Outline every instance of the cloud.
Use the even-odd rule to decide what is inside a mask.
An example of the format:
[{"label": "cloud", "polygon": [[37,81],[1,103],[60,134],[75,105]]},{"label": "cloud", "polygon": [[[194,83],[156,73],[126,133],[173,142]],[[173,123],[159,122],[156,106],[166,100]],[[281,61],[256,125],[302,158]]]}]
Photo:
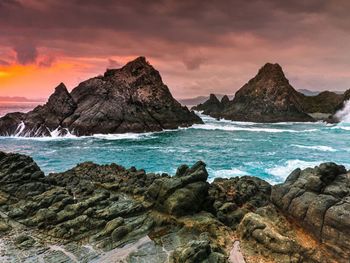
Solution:
[{"label": "cloud", "polygon": [[[292,1],[270,0],[217,0],[189,0],[185,1],[169,0],[140,1],[136,0],[104,0],[102,5],[100,1],[90,0],[0,0],[0,55],[4,61],[13,61],[2,55],[1,50],[11,48],[15,50],[18,63],[23,64],[35,63],[43,67],[53,66],[61,60],[79,64],[85,63],[87,67],[74,67],[76,79],[84,77],[88,70],[90,74],[100,74],[108,67],[120,67],[129,59],[142,55],[146,56],[161,73],[164,79],[174,94],[183,97],[211,92],[232,93],[252,77],[261,66],[268,61],[277,62],[283,65],[290,79],[298,79],[293,84],[303,88],[329,87],[329,89],[350,86],[350,54],[348,50],[350,43],[350,25],[348,15],[350,2],[346,0],[296,0]],[[198,88],[189,90],[190,85]],[[66,80],[57,78],[57,82]]]},{"label": "cloud", "polygon": [[7,66],[11,64],[7,61],[0,59],[0,66]]},{"label": "cloud", "polygon": [[30,44],[24,43],[22,43],[15,46],[14,47],[14,51],[16,52],[16,56],[17,60],[20,64],[27,65],[25,64],[35,63],[38,56],[38,52],[36,47]]},{"label": "cloud", "polygon": [[52,56],[48,55],[50,56],[43,56],[42,59],[41,57],[39,62],[38,60],[38,66],[43,67],[50,67],[55,63],[56,59],[54,56]]},{"label": "cloud", "polygon": [[185,56],[184,54],[183,62],[187,69],[190,70],[195,70],[199,69],[201,65],[205,62],[205,58],[203,56],[200,52],[190,51],[192,52],[186,52]]}]

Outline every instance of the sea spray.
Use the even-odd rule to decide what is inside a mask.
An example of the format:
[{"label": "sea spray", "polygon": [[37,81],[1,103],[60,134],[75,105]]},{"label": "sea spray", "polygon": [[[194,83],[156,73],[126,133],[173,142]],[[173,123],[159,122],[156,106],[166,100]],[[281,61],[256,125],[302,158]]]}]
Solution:
[{"label": "sea spray", "polygon": [[335,114],[336,118],[342,122],[349,123],[350,123],[350,100],[349,100],[344,103],[344,107]]}]

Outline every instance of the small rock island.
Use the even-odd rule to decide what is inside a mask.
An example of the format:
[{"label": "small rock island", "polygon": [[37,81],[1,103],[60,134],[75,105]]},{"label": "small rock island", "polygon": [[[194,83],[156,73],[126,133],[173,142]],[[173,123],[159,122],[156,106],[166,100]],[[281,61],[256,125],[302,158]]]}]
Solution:
[{"label": "small rock island", "polygon": [[86,135],[136,132],[134,133],[160,131],[166,129],[175,129],[179,127],[186,127],[203,122],[197,115],[175,100],[156,69],[146,61],[145,57],[138,57],[121,68],[107,70],[103,76],[98,76],[87,80],[81,83],[69,93],[65,85],[61,83],[50,97],[45,105],[39,106],[27,113],[9,113],[0,119],[0,135],[4,136],[9,135],[25,136],[29,137],[50,136],[54,130],[56,135],[64,135],[68,132],[78,136]]},{"label": "small rock island", "polygon": [[250,80],[241,88],[236,93],[233,100],[229,100],[228,96],[224,96],[221,101],[212,93],[207,101],[192,108],[198,111],[203,111],[204,114],[217,118],[223,118],[228,120],[266,123],[283,122],[310,122],[320,120],[335,122],[334,114],[342,107],[343,103],[347,98],[347,95],[337,94],[333,92],[326,91],[314,96],[307,96],[299,92],[292,87],[279,64],[266,63],[258,72],[256,76]]}]

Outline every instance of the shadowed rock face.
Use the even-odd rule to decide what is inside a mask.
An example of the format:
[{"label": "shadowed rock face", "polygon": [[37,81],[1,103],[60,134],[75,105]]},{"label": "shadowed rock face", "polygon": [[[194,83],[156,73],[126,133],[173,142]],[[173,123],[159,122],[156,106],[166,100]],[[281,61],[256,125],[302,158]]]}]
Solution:
[{"label": "shadowed rock face", "polygon": [[160,74],[148,63],[144,57],[140,57],[118,69],[107,70],[104,75],[89,79],[79,84],[70,94],[62,83],[58,86],[45,105],[39,106],[32,111],[26,114],[11,113],[0,119],[0,135],[43,136],[50,136],[50,132],[57,129],[56,133],[63,135],[69,131],[79,135],[89,135],[97,133],[116,133],[160,131],[164,129],[175,129],[181,126],[189,126],[195,123],[202,123],[200,118],[176,101],[172,96],[167,86],[163,84]]},{"label": "shadowed rock face", "polygon": [[343,166],[327,163],[313,169],[295,170],[283,184],[272,186],[258,178],[247,176],[225,179],[217,178],[211,183],[206,182],[208,175],[204,162],[198,162],[191,167],[181,165],[174,176],[149,173],[132,167],[128,169],[116,164],[99,165],[89,162],[83,163],[65,172],[45,175],[31,158],[27,156],[0,152],[0,239],[2,252],[0,259],[5,262],[113,262],[116,258],[125,262],[204,262],[223,263],[228,262],[234,242],[239,236],[243,255],[247,262],[347,262],[349,254],[349,177]]},{"label": "shadowed rock face", "polygon": [[276,64],[267,63],[259,70],[258,74],[240,89],[236,93],[232,101],[224,97],[221,102],[212,98],[200,105],[193,107],[194,110],[199,110],[206,114],[216,118],[223,118],[236,121],[270,122],[291,121],[315,121],[308,113],[317,113],[328,114],[326,118],[335,113],[343,99],[344,96],[331,92],[323,92],[316,96],[306,96],[295,90],[290,84],[287,78],[286,78],[280,65]]},{"label": "shadowed rock face", "polygon": [[[223,109],[223,105],[214,94],[210,94],[210,96],[208,100],[202,104],[200,104],[192,108],[194,110],[199,111],[203,111],[203,114],[209,115],[216,114],[222,111]],[[226,101],[226,97],[227,99],[229,98],[225,95],[222,99],[222,100]]]},{"label": "shadowed rock face", "polygon": [[307,114],[303,110],[302,106],[299,101],[299,93],[290,85],[281,68],[280,65],[267,63],[259,70],[258,74],[240,89],[236,93],[233,101],[223,108],[221,112],[213,117],[221,117],[232,120],[239,121],[268,122],[291,121],[312,121],[313,119]]},{"label": "shadowed rock face", "polygon": [[272,188],[271,201],[279,208],[290,217],[310,232],[320,241],[333,250],[335,256],[340,256],[340,258],[349,258],[350,253],[350,177],[343,165],[339,166],[333,163],[325,163],[313,169],[309,168],[304,170],[297,169],[289,176],[284,184],[277,185]]}]

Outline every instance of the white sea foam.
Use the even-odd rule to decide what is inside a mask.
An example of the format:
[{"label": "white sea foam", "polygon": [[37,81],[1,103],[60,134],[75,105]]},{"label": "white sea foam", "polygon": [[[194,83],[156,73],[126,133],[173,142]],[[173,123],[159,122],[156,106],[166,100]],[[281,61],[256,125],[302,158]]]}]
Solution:
[{"label": "white sea foam", "polygon": [[213,181],[216,178],[230,178],[239,176],[250,175],[249,173],[243,170],[236,168],[227,169],[215,170],[208,168],[208,171],[210,175],[212,175],[209,179],[209,181]]},{"label": "white sea foam", "polygon": [[279,182],[277,181],[285,180],[289,174],[297,168],[304,169],[308,167],[314,167],[318,165],[324,161],[310,162],[296,159],[294,160],[290,160],[286,161],[284,165],[275,166],[275,167],[264,169],[267,173],[277,177],[275,181]]},{"label": "white sea foam", "polygon": [[213,130],[234,131],[240,131],[257,132],[278,133],[287,132],[291,133],[295,133],[312,132],[317,131],[317,129],[295,130],[293,129],[282,129],[274,128],[254,127],[242,127],[230,125],[212,124],[196,124],[191,127],[193,129]]},{"label": "white sea foam", "polygon": [[333,129],[339,129],[343,130],[350,131],[350,126],[347,125],[347,123],[340,123],[337,125],[330,128]]},{"label": "white sea foam", "polygon": [[317,146],[309,146],[303,145],[294,144],[290,145],[298,148],[300,148],[309,149],[322,151],[329,152],[336,152],[337,150],[329,146],[325,146],[321,145]]},{"label": "white sea foam", "polygon": [[350,123],[350,100],[349,100],[345,102],[344,107],[335,114],[336,117],[341,121],[346,123]]}]

